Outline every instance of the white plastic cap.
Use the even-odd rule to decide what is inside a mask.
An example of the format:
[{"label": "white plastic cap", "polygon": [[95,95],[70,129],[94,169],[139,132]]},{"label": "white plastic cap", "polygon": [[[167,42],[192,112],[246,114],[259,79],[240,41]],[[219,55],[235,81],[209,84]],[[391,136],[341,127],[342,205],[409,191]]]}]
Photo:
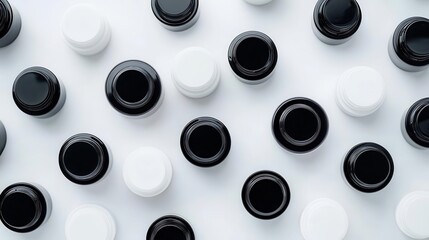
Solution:
[{"label": "white plastic cap", "polygon": [[429,238],[429,192],[423,191],[416,191],[418,192],[413,192],[407,195],[402,199],[397,207],[396,212],[396,221],[398,226],[404,234],[414,239],[424,239]]},{"label": "white plastic cap", "polygon": [[170,184],[172,176],[172,167],[169,158],[161,151],[152,147],[144,147],[133,152],[126,160],[123,167],[123,174],[124,180],[129,189],[136,194],[143,197],[153,197],[162,193]]},{"label": "white plastic cap", "polygon": [[87,4],[79,4],[68,9],[64,15],[62,22],[62,29],[64,37],[68,45],[79,54],[86,55],[93,55],[103,50],[109,44],[111,33],[110,26],[106,19],[93,7]]},{"label": "white plastic cap", "polygon": [[264,5],[269,3],[273,0],[244,0],[248,3],[254,5]]},{"label": "white plastic cap", "polygon": [[185,96],[193,98],[202,98],[211,94],[218,86],[220,79],[220,69],[210,52],[200,47],[191,47],[182,51],[176,56],[172,70],[172,78],[178,90]]},{"label": "white plastic cap", "polygon": [[386,88],[384,79],[377,71],[369,67],[359,66],[348,70],[341,75],[337,85],[337,92],[336,96],[338,105],[343,112],[351,116],[358,117],[363,117],[374,113],[383,104],[386,93],[385,87]]},{"label": "white plastic cap", "polygon": [[114,220],[110,213],[104,208],[97,205],[91,205],[83,205],[73,210],[68,217],[65,228],[65,234],[67,240],[114,240],[116,233],[116,228]]},{"label": "white plastic cap", "polygon": [[348,229],[348,218],[346,213],[343,207],[338,203],[330,199],[322,198],[324,199],[319,199],[312,202],[306,207],[302,214],[301,219],[301,231],[303,236],[305,240],[339,240],[344,239],[347,233]]}]

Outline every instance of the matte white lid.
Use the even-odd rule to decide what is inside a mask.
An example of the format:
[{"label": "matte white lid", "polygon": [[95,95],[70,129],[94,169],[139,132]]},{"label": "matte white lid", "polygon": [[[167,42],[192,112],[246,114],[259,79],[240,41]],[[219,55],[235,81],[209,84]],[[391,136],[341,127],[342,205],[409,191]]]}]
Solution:
[{"label": "matte white lid", "polygon": [[66,240],[111,240],[115,239],[116,232],[116,228],[114,220],[110,213],[104,208],[97,205],[88,204],[80,206],[72,211],[68,217],[66,223],[65,230]]},{"label": "matte white lid", "polygon": [[385,82],[382,76],[375,70],[369,67],[364,66],[360,66],[348,70],[341,75],[337,85],[337,102],[341,110],[347,114],[356,117],[361,117],[369,115],[373,113],[383,104],[385,97]]},{"label": "matte white lid", "polygon": [[310,203],[305,209],[302,214],[301,219],[301,231],[303,236],[305,240],[339,240],[344,239],[347,233],[348,229],[348,218],[346,213],[343,207],[338,203],[330,199],[322,198],[324,199],[318,199]]},{"label": "matte white lid", "polygon": [[172,167],[169,158],[161,151],[152,147],[145,147],[137,150],[130,154],[130,155],[126,160],[123,167],[123,174],[124,180],[129,189],[136,194],[143,197],[152,197],[160,194],[169,186],[172,176]]},{"label": "matte white lid", "polygon": [[414,239],[424,239],[429,238],[429,192],[423,191],[417,191],[409,194],[404,197],[399,204],[396,211],[396,218],[397,224],[403,233],[410,237]]},{"label": "matte white lid", "polygon": [[244,0],[250,4],[255,5],[262,5],[270,3],[272,0]]},{"label": "matte white lid", "polygon": [[201,98],[210,95],[215,90],[219,83],[220,79],[220,70],[211,53],[204,49],[199,47],[191,47],[182,51],[176,56],[172,70],[172,78],[174,81],[176,86],[180,92],[186,96],[193,98]]}]

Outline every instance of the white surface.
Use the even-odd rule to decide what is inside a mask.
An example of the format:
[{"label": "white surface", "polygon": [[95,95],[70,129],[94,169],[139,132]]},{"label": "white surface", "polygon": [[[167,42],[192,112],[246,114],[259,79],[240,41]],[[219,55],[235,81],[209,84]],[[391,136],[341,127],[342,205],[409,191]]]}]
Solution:
[{"label": "white surface", "polygon": [[[390,35],[401,20],[413,15],[429,16],[429,2],[424,0],[359,0],[364,16],[361,28],[351,40],[339,46],[329,46],[319,41],[312,32],[310,22],[316,0],[276,0],[265,6],[252,6],[241,0],[202,0],[200,20],[189,30],[182,32],[171,32],[162,27],[154,16],[148,0],[73,0],[57,1],[47,0],[29,1],[11,0],[21,13],[23,24],[21,34],[13,44],[0,50],[0,117],[8,131],[8,142],[4,152],[0,157],[0,189],[19,181],[38,182],[50,192],[53,202],[53,210],[50,220],[38,230],[28,235],[14,234],[0,224],[0,239],[5,240],[64,240],[64,225],[69,211],[83,203],[97,203],[107,208],[115,217],[118,229],[117,240],[143,240],[152,221],[166,214],[178,214],[188,220],[199,240],[264,240],[302,239],[299,223],[301,214],[307,204],[317,198],[328,197],[341,203],[349,215],[350,225],[346,240],[407,240],[395,223],[395,209],[402,197],[415,190],[429,190],[429,169],[428,152],[416,149],[408,144],[401,135],[400,124],[402,113],[417,100],[429,94],[429,72],[412,73],[404,72],[391,63],[387,51],[387,43]],[[105,80],[111,69],[120,62],[129,59],[139,59],[152,64],[161,76],[165,94],[164,102],[156,113],[146,119],[129,119],[118,113],[109,105],[104,92]],[[310,97],[321,104],[329,116],[330,130],[324,143],[315,151],[306,155],[296,155],[283,150],[276,142],[271,132],[271,120],[275,110],[284,100],[298,96]],[[83,187],[72,183],[63,176],[58,165],[58,153],[65,139],[79,132],[90,132],[101,138],[111,148],[114,160],[110,174],[100,184]],[[27,116],[14,105],[11,92],[14,79],[25,68],[34,65],[48,66],[62,80],[67,90],[67,100],[62,110],[52,118],[42,120]],[[235,79],[227,60],[227,50],[233,38],[246,30],[257,30],[267,33],[276,43],[279,53],[279,61],[275,73],[269,81],[260,85],[247,85]],[[395,173],[391,183],[384,190],[374,194],[362,194],[352,189],[342,180],[340,169],[344,154],[354,145],[367,141],[377,142],[389,150],[395,162]],[[365,64],[378,70],[387,81],[387,98],[382,108],[371,116],[357,119],[345,115],[335,104],[335,86],[340,75],[349,68]],[[91,1],[109,18],[112,29],[112,40],[108,48],[97,56],[83,57],[70,50],[63,40],[61,29],[62,14],[74,3]],[[227,160],[217,167],[206,169],[195,167],[183,157],[179,142],[182,129],[193,118],[206,115],[216,117],[227,126],[232,138],[232,147]],[[153,146],[163,150],[171,160],[175,173],[170,187],[162,194],[154,198],[142,198],[129,191],[122,179],[122,165],[128,154],[142,146]],[[208,49],[220,64],[222,79],[218,89],[209,97],[197,100],[187,98],[178,92],[170,76],[173,59],[183,49],[196,45]],[[291,189],[291,203],[283,215],[271,221],[262,221],[250,216],[242,205],[241,190],[245,180],[252,173],[263,169],[275,170],[287,180]]]},{"label": "white surface", "polygon": [[422,191],[418,191],[409,194],[404,197],[399,204],[397,208],[396,214],[396,218],[398,226],[404,233],[412,238],[417,239],[424,239],[429,238],[429,192]]},{"label": "white surface", "polygon": [[136,194],[143,197],[153,197],[162,193],[170,184],[172,177],[172,168],[171,163],[167,156],[161,150],[151,147],[145,147],[137,150],[130,154],[124,164],[123,173],[124,180],[129,189]]},{"label": "white surface", "polygon": [[318,199],[310,203],[304,210],[301,217],[301,230],[303,237],[307,240],[342,240],[346,236],[348,229],[348,219],[347,214],[342,206],[334,200],[324,198],[322,199]]},{"label": "white surface", "polygon": [[83,205],[78,207],[70,213],[67,219],[65,229],[65,235],[67,240],[111,240],[115,239],[116,228],[114,220],[110,213],[102,207],[95,205]]}]

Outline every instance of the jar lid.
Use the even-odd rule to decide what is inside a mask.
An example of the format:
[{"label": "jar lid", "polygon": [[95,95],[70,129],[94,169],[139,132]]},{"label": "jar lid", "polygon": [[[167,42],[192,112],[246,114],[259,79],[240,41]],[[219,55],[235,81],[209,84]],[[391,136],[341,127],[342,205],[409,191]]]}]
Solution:
[{"label": "jar lid", "polygon": [[156,107],[162,96],[162,89],[160,77],[154,68],[148,64],[144,62],[136,60],[130,60],[121,63],[114,67],[107,77],[106,86],[106,95],[111,105],[118,111],[126,115],[133,116],[137,116],[146,114]]},{"label": "jar lid", "polygon": [[177,216],[169,215],[158,219],[152,224],[148,230],[146,238],[148,240],[163,240],[167,239],[184,240],[195,240],[195,236],[193,230],[191,226],[187,221]]},{"label": "jar lid", "polygon": [[277,173],[270,171],[260,171],[251,175],[246,181],[242,190],[242,201],[247,211],[252,215],[257,218],[265,220],[273,219],[281,215],[287,208],[289,204],[291,196],[289,187],[285,179]]},{"label": "jar lid", "polygon": [[35,116],[41,116],[46,114],[53,110],[57,105],[60,99],[61,91],[60,83],[54,74],[48,69],[41,67],[30,67],[19,74],[15,80],[12,91],[14,100],[19,109],[23,111],[24,113]]},{"label": "jar lid", "polygon": [[328,131],[328,119],[322,107],[317,103],[311,99],[299,97],[290,99],[282,103],[277,109],[273,117],[272,124],[272,131],[278,143],[287,150],[297,153],[305,153],[313,150],[319,146],[324,140]]},{"label": "jar lid", "polygon": [[47,205],[46,200],[42,192],[36,187],[27,183],[16,183],[6,188],[0,195],[0,219],[5,226],[9,229],[16,232],[23,233],[34,231],[36,229],[43,223],[47,214]]},{"label": "jar lid", "polygon": [[7,141],[7,133],[3,123],[0,120],[0,155],[2,154],[6,145]]},{"label": "jar lid", "polygon": [[92,184],[102,179],[107,172],[108,171],[110,162],[108,150],[105,144],[100,139],[93,135],[86,133],[82,133],[70,137],[63,145],[59,154],[59,165],[62,172],[67,179],[77,184],[85,185]]},{"label": "jar lid", "polygon": [[396,221],[398,226],[402,232],[411,238],[418,239],[424,239],[429,238],[429,228],[426,226],[429,221],[429,192],[425,191],[417,191],[408,194],[401,200],[397,207],[396,212]]},{"label": "jar lid", "polygon": [[429,98],[423,98],[418,101],[412,105],[405,115],[405,129],[408,135],[412,141],[421,146],[425,148],[429,148]]},{"label": "jar lid", "polygon": [[130,155],[126,160],[123,166],[123,174],[124,180],[129,189],[136,194],[143,197],[153,197],[160,194],[168,188],[172,178],[172,167],[169,158],[161,150],[151,147],[145,147],[137,150],[130,154]]},{"label": "jar lid", "polygon": [[246,83],[253,84],[263,83],[271,74],[274,70],[277,63],[278,55],[277,49],[271,38],[262,32],[252,31],[248,31],[237,36],[230,45],[228,52],[228,57],[229,63],[234,73],[240,78],[246,81]]},{"label": "jar lid", "polygon": [[349,184],[354,188],[362,192],[371,193],[379,191],[386,187],[392,179],[394,171],[394,165],[392,157],[385,148],[375,143],[370,143],[368,142],[359,144],[352,148],[346,155],[343,166],[344,175]]},{"label": "jar lid", "polygon": [[356,0],[319,0],[316,5],[313,14],[315,25],[320,32],[327,37],[333,39],[345,39],[351,37],[358,29],[361,23],[362,17],[362,13],[359,5]]},{"label": "jar lid", "polygon": [[199,5],[199,0],[152,0],[152,10],[158,20],[167,25],[175,27],[176,26],[181,26],[186,24],[192,20],[197,14]]},{"label": "jar lid", "polygon": [[13,13],[12,8],[8,1],[6,0],[0,0],[0,38],[3,38],[9,31],[12,25],[13,21]]},{"label": "jar lid", "polygon": [[182,151],[187,160],[193,164],[200,167],[212,167],[221,163],[228,156],[231,146],[231,140],[230,135],[225,125],[220,121],[211,117],[200,117],[193,120],[187,124],[182,132],[180,142]]}]

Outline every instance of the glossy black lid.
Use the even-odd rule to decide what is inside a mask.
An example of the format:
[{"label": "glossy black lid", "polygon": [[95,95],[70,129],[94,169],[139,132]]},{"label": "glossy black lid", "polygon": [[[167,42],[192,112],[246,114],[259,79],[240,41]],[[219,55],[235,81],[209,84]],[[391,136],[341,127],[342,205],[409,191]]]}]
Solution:
[{"label": "glossy black lid", "polygon": [[393,46],[396,53],[400,59],[409,64],[415,66],[423,66],[429,64],[429,19],[421,17],[412,17],[405,20],[399,24],[395,31],[393,35]]},{"label": "glossy black lid", "polygon": [[32,67],[25,70],[19,74],[14,83],[12,92],[14,100],[19,109],[20,109],[25,113],[35,116],[40,116],[48,113],[55,108],[59,101],[61,93],[60,83],[54,74],[48,69],[41,67]]},{"label": "glossy black lid", "polygon": [[59,165],[62,172],[67,179],[77,184],[86,185],[94,183],[103,178],[109,168],[110,160],[108,151],[106,146],[100,139],[93,135],[86,133],[82,133],[70,137],[63,145],[59,154]]},{"label": "glossy black lid", "polygon": [[115,109],[124,114],[132,116],[142,115],[150,111],[156,106],[162,95],[162,88],[160,78],[155,69],[148,64],[144,62],[136,60],[130,60],[121,63],[114,67],[107,77],[105,88],[107,97],[110,103]]},{"label": "glossy black lid", "polygon": [[417,144],[425,148],[429,148],[429,98],[425,98],[418,101],[411,106],[407,112],[405,116],[405,129],[409,137]]},{"label": "glossy black lid", "polygon": [[198,11],[199,4],[199,0],[152,0],[152,10],[156,17],[163,23],[170,26],[180,26],[185,24],[191,21],[196,15]]},{"label": "glossy black lid", "polygon": [[195,236],[192,228],[188,222],[182,218],[177,216],[169,215],[158,219],[152,224],[148,230],[146,238],[148,240],[195,240]]},{"label": "glossy black lid", "polygon": [[324,140],[327,134],[329,126],[326,114],[321,106],[311,99],[299,97],[301,98],[292,98],[282,103],[275,112],[272,122],[272,131],[278,143],[287,150],[297,153],[303,153],[308,152],[318,147]]},{"label": "glossy black lid", "polygon": [[30,232],[36,229],[44,222],[47,212],[47,205],[46,200],[41,191],[36,187],[27,183],[17,183],[6,188],[0,195],[0,219],[5,226],[9,229],[16,232],[23,233]]},{"label": "glossy black lid", "polygon": [[12,9],[8,1],[6,0],[0,0],[0,38],[3,38],[9,31],[12,25],[13,19],[13,14]]},{"label": "glossy black lid", "polygon": [[353,35],[358,29],[360,25],[362,18],[362,13],[359,5],[356,0],[319,0],[316,5],[314,11],[313,15],[315,24],[318,30],[324,35],[329,38],[334,39],[345,39]]},{"label": "glossy black lid", "polygon": [[246,181],[242,190],[242,201],[247,211],[252,215],[258,218],[267,220],[275,218],[281,215],[285,211],[289,204],[291,196],[289,187],[285,179],[280,175],[271,171],[260,171],[251,175]]},{"label": "glossy black lid", "polygon": [[202,167],[211,167],[220,164],[227,156],[231,147],[231,140],[230,135],[225,125],[220,121],[211,117],[200,117],[193,120],[186,125],[182,132],[180,142],[182,151],[187,160],[193,164]]},{"label": "glossy black lid", "polygon": [[385,148],[375,143],[361,143],[351,149],[347,154],[345,158],[343,167],[344,173],[346,179],[352,187],[360,191],[368,193],[376,192],[381,190],[389,184],[393,176],[394,170],[394,164],[391,156]]},{"label": "glossy black lid", "polygon": [[255,31],[248,31],[237,36],[231,43],[228,52],[228,59],[231,67],[235,74],[244,79],[252,81],[260,80],[270,75],[275,68],[278,58],[278,54],[276,46],[270,37],[263,33]]}]

